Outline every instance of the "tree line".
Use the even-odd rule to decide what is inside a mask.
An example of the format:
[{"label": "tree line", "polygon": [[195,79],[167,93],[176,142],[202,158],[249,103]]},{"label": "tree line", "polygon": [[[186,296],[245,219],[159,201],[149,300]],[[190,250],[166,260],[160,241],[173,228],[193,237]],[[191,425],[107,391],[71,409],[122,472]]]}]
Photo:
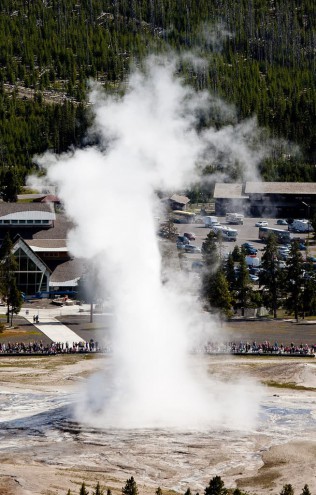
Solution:
[{"label": "tree line", "polygon": [[300,248],[298,239],[293,241],[289,249],[289,253],[285,263],[285,267],[281,267],[279,249],[275,235],[271,234],[268,238],[262,254],[260,269],[258,273],[258,281],[259,287],[255,289],[250,279],[248,267],[246,261],[246,249],[236,246],[225,260],[221,253],[221,240],[216,238],[212,230],[202,245],[202,249],[204,265],[202,273],[202,281],[201,296],[206,306],[211,310],[216,310],[225,317],[231,317],[236,310],[240,310],[243,315],[246,308],[257,308],[264,305],[276,319],[278,309],[282,308],[289,314],[294,314],[295,319],[316,313],[316,274],[313,261],[304,261]]},{"label": "tree line", "polygon": [[[119,91],[118,86],[127,76],[131,62],[139,64],[148,53],[165,53],[171,49],[179,54],[188,50],[204,59],[203,64],[195,65],[183,58],[178,70],[187,81],[197,89],[210,91],[236,105],[238,120],[256,114],[260,125],[268,129],[271,137],[281,137],[298,144],[301,150],[300,155],[276,150],[271,160],[261,162],[261,173],[266,180],[298,180],[315,181],[316,135],[315,4],[312,0],[243,0],[237,3],[233,0],[159,0],[150,2],[143,0],[122,0],[114,2],[99,0],[82,1],[76,4],[69,0],[23,1],[0,0],[0,178],[9,167],[22,180],[34,165],[33,156],[49,148],[58,154],[73,145],[85,145],[84,138],[89,122],[89,115],[85,111],[88,78],[97,79],[107,91]],[[222,125],[212,116],[203,124]],[[32,98],[25,90],[32,90]],[[57,94],[57,103],[52,102]],[[47,93],[52,92],[52,99]]]},{"label": "tree line", "polygon": [[[241,490],[237,488],[233,490],[226,488],[224,482],[220,476],[214,476],[204,490],[204,495],[246,495]],[[133,476],[127,480],[125,485],[121,491],[122,495],[138,495],[139,493],[137,484]],[[102,488],[99,482],[98,482],[95,488],[91,493],[91,495],[112,495],[111,489]],[[285,484],[282,488],[279,495],[294,495],[294,490],[291,484]],[[85,483],[83,482],[79,491],[79,495],[90,495],[88,490]],[[306,483],[301,491],[301,495],[311,495],[308,485]],[[155,495],[163,495],[163,490],[159,487],[155,490]],[[190,488],[185,491],[184,495],[193,495]],[[72,495],[70,488],[66,495]],[[199,495],[198,491],[195,495]]]}]

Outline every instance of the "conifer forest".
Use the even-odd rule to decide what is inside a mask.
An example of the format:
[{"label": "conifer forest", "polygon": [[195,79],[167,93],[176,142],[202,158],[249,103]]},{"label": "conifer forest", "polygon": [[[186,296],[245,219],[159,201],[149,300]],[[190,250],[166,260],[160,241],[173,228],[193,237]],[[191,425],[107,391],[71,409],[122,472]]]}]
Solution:
[{"label": "conifer forest", "polygon": [[131,63],[139,64],[143,58],[152,53],[192,53],[206,61],[196,69],[184,58],[179,70],[180,74],[198,90],[206,89],[235,106],[238,119],[256,116],[260,126],[264,127],[272,138],[279,138],[291,143],[298,152],[291,154],[278,151],[260,165],[264,180],[289,181],[316,181],[315,165],[316,161],[316,63],[316,9],[315,0],[179,0],[0,0],[0,178],[11,171],[22,185],[25,177],[34,168],[33,157],[49,149],[57,153],[67,150],[71,145],[82,146],[90,118],[86,108],[88,79],[96,79],[109,91],[118,91],[120,82],[127,76]]}]

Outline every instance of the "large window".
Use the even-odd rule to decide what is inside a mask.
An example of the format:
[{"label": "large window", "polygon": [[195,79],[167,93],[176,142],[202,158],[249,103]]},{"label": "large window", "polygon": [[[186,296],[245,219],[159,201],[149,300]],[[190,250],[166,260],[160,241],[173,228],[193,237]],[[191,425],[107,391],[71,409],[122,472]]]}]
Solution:
[{"label": "large window", "polygon": [[18,269],[16,273],[17,287],[23,292],[28,295],[32,295],[39,291],[44,291],[48,290],[48,277],[44,269],[43,272],[30,257],[20,248],[15,252],[15,256],[18,264]]}]

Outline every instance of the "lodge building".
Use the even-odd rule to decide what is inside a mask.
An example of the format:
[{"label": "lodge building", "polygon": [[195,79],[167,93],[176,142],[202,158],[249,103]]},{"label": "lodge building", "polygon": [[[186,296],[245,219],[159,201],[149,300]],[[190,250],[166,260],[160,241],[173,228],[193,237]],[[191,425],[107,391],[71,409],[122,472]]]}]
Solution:
[{"label": "lodge building", "polygon": [[20,290],[27,295],[33,295],[39,292],[48,292],[59,290],[76,290],[80,278],[84,271],[83,263],[73,258],[67,249],[67,233],[72,226],[63,213],[55,213],[55,206],[51,203],[8,203],[0,202],[0,243],[8,232],[13,242],[13,252],[19,265],[16,274],[17,285]]},{"label": "lodge building", "polygon": [[316,183],[288,182],[253,182],[249,181],[244,183],[216,183],[214,191],[215,207],[215,212],[217,216],[222,216],[229,212],[239,212],[249,216],[257,217],[261,217],[265,216],[278,218],[310,218],[316,211]]}]

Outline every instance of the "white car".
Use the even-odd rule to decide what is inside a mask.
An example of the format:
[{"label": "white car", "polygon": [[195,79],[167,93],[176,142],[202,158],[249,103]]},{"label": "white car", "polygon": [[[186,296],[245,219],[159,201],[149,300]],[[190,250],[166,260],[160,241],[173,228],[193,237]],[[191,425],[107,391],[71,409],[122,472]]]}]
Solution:
[{"label": "white car", "polygon": [[254,225],[257,227],[264,227],[268,226],[268,222],[266,221],[259,221]]},{"label": "white car", "polygon": [[187,244],[184,248],[185,252],[190,253],[201,253],[201,249],[198,247],[193,245]]}]

